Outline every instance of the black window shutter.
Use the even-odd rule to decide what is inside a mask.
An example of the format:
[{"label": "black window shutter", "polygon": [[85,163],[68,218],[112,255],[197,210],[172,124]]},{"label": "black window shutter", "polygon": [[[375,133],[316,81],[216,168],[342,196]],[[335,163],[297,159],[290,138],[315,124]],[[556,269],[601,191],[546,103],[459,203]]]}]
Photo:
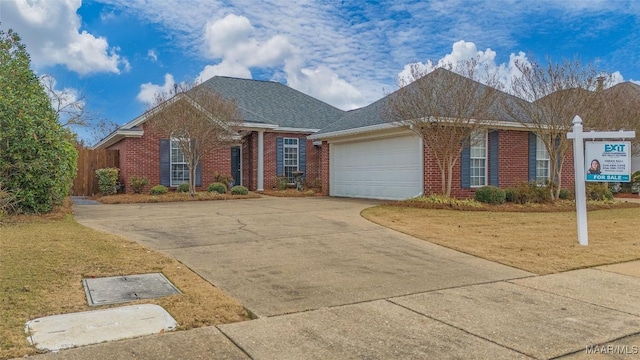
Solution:
[{"label": "black window shutter", "polygon": [[304,139],[299,139],[299,171],[303,172],[304,173],[303,177],[306,178],[306,140]]},{"label": "black window shutter", "polygon": [[534,132],[529,132],[528,143],[528,152],[529,150],[528,159],[528,176],[529,182],[536,181],[537,155],[537,136]]},{"label": "black window shutter", "polygon": [[160,184],[166,186],[170,186],[171,175],[170,156],[171,156],[170,151],[170,139],[159,139],[160,155]]},{"label": "black window shutter", "polygon": [[460,163],[461,163],[461,188],[466,189],[471,188],[470,181],[470,142],[471,141],[467,140],[462,151]]},{"label": "black window shutter", "polygon": [[202,186],[202,164],[203,163],[199,162],[196,167],[195,176],[196,174],[195,186],[199,187]]},{"label": "black window shutter", "polygon": [[284,176],[284,161],[283,140],[285,140],[281,137],[277,137],[279,138],[276,138],[276,176]]},{"label": "black window shutter", "polygon": [[489,133],[489,158],[490,166],[489,170],[490,176],[490,185],[494,186],[499,187],[499,133],[497,130]]}]

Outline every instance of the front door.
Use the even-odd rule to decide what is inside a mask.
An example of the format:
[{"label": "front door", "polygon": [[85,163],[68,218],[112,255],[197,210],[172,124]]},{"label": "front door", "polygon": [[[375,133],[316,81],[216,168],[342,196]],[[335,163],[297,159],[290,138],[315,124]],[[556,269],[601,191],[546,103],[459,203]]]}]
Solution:
[{"label": "front door", "polygon": [[231,147],[231,175],[236,185],[242,185],[241,178],[241,150],[239,146],[237,147]]}]

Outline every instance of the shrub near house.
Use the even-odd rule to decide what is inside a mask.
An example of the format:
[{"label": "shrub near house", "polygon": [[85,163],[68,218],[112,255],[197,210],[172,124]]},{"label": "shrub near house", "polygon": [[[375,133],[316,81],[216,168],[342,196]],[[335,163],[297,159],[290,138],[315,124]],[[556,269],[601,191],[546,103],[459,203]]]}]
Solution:
[{"label": "shrub near house", "polygon": [[6,33],[0,29],[0,128],[0,186],[15,197],[15,206],[10,207],[12,211],[20,211],[30,213],[43,213],[51,211],[54,206],[60,205],[69,193],[76,171],[77,151],[70,140],[73,135],[61,126],[53,109],[51,103],[38,78],[31,69],[29,56],[18,35],[11,30]]}]

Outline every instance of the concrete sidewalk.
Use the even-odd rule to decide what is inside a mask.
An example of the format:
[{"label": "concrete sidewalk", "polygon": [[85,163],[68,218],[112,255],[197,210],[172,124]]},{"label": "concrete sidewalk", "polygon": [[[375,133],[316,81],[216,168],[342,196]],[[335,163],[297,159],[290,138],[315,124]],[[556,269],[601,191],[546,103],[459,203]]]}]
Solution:
[{"label": "concrete sidewalk", "polygon": [[640,261],[609,267],[579,270],[558,274],[431,291],[413,295],[264,318],[245,322],[171,333],[96,345],[37,356],[38,359],[326,359],[405,359],[409,358],[468,359],[515,359],[522,358],[611,359],[638,358],[640,348],[640,278],[624,274],[627,270],[634,274],[640,266]]},{"label": "concrete sidewalk", "polygon": [[223,288],[260,316],[257,320],[102,344],[37,356],[44,359],[382,359],[431,358],[446,359],[591,358],[587,351],[596,352],[602,358],[638,358],[640,347],[640,261],[542,276],[538,276],[440,247],[372,224],[360,218],[359,212],[372,202],[338,199],[292,199],[264,198],[246,201],[106,206],[76,206],[77,221],[92,227],[121,234],[176,257],[214,284]]}]

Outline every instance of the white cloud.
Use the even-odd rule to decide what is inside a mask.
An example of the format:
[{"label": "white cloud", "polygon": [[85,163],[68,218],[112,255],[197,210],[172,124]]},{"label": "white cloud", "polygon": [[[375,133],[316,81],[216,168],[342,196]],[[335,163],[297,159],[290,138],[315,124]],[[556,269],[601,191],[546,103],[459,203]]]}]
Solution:
[{"label": "white cloud", "polygon": [[117,48],[110,47],[106,39],[80,30],[81,20],[77,13],[81,5],[81,0],[60,0],[56,1],[36,0],[32,1],[22,0],[1,0],[0,5],[0,11],[2,15],[3,26],[13,28],[22,38],[35,66],[41,66],[62,64],[69,69],[82,75],[100,72],[120,73],[120,66],[127,72],[128,61],[120,56]]},{"label": "white cloud", "polygon": [[154,104],[156,94],[166,94],[173,90],[176,83],[172,74],[166,73],[164,79],[164,85],[158,85],[150,83],[141,84],[140,91],[136,97],[137,100],[148,106]]},{"label": "white cloud", "polygon": [[404,66],[403,70],[398,74],[398,78],[407,80],[412,78],[411,68],[415,66],[419,69],[421,74],[426,74],[438,68],[456,64],[463,61],[468,61],[475,57],[478,61],[478,67],[475,69],[480,72],[478,79],[486,78],[487,73],[491,73],[496,72],[503,89],[509,89],[513,78],[521,73],[515,66],[516,61],[526,63],[530,62],[527,57],[522,51],[517,54],[511,53],[508,63],[496,63],[496,57],[497,53],[489,48],[484,51],[478,50],[474,43],[461,40],[454,43],[452,47],[452,51],[441,58],[435,63],[430,60],[423,62],[411,63]]},{"label": "white cloud", "polygon": [[158,59],[157,51],[154,49],[149,49],[147,55],[153,62],[156,62]]},{"label": "white cloud", "polygon": [[362,106],[366,103],[361,93],[352,85],[340,77],[334,72],[326,66],[319,66],[315,68],[302,68],[299,63],[292,61],[285,66],[285,70],[287,77],[287,85],[304,93],[328,103],[343,110],[351,110]]},{"label": "white cloud", "polygon": [[227,61],[223,61],[218,64],[214,65],[207,65],[200,73],[197,78],[197,82],[200,83],[205,81],[217,75],[221,76],[225,76],[242,78],[251,79],[252,75],[250,70],[247,66],[240,64],[232,62]]},{"label": "white cloud", "polygon": [[253,37],[254,28],[247,17],[230,14],[219,20],[210,20],[205,27],[204,42],[205,48],[204,52],[209,58],[222,59],[220,63],[213,65],[207,65],[197,79],[203,81],[215,75],[223,75],[247,78],[251,78],[250,68],[254,67],[265,68],[270,68],[283,65],[285,60],[293,55],[294,49],[285,36],[275,35],[263,42]]},{"label": "white cloud", "polygon": [[612,86],[622,82],[624,82],[624,78],[620,72],[618,71],[614,71],[610,76],[609,80],[610,84],[608,85]]},{"label": "white cloud", "polygon": [[229,50],[234,48],[236,44],[247,41],[253,30],[251,23],[246,17],[230,14],[219,20],[210,20],[207,24],[205,30],[205,39],[206,53],[214,58],[222,58]]},{"label": "white cloud", "polygon": [[265,40],[259,40],[255,34],[256,30],[247,17],[230,14],[219,20],[210,20],[205,27],[204,41],[205,45],[205,54],[210,57],[223,59],[216,65],[207,65],[198,77],[198,81],[202,82],[217,75],[245,78],[252,78],[251,68],[279,68],[283,66],[287,85],[300,91],[343,109],[351,109],[364,105],[363,95],[352,85],[327,66],[304,67],[301,49],[294,47],[286,36],[280,34],[276,34]]}]

